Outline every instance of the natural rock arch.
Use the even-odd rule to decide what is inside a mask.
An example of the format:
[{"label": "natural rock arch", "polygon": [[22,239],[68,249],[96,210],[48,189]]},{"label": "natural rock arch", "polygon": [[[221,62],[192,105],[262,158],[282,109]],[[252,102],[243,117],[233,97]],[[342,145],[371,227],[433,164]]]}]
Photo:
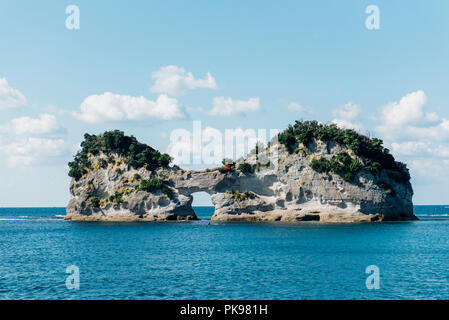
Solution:
[{"label": "natural rock arch", "polygon": [[[70,187],[72,198],[68,206],[66,219],[79,220],[114,220],[118,221],[135,220],[184,220],[197,219],[192,207],[193,193],[204,192],[210,194],[215,210],[213,220],[222,221],[244,220],[253,221],[295,221],[314,220],[334,222],[349,221],[414,220],[412,198],[413,192],[409,179],[397,179],[394,175],[409,173],[387,153],[383,153],[397,169],[381,168],[376,174],[362,166],[351,172],[351,176],[344,176],[337,170],[343,170],[341,161],[338,167],[335,161],[351,160],[360,164],[365,159],[355,155],[343,142],[323,141],[313,137],[305,144],[296,142],[292,145],[276,144],[246,158],[244,163],[252,169],[247,171],[242,168],[219,168],[203,170],[183,170],[178,167],[161,166],[148,169],[146,165],[141,167],[130,164],[125,154],[115,154],[113,161],[105,160],[112,155],[99,152],[96,156],[83,155],[92,166],[80,179],[73,179]],[[258,157],[266,157],[268,165],[258,166]],[[151,183],[155,177],[164,183],[156,188]],[[167,159],[153,150],[153,154],[163,160]],[[88,136],[93,142],[93,148],[98,137]],[[138,186],[143,182],[148,185],[144,189]],[[323,128],[332,133],[335,127]]]}]

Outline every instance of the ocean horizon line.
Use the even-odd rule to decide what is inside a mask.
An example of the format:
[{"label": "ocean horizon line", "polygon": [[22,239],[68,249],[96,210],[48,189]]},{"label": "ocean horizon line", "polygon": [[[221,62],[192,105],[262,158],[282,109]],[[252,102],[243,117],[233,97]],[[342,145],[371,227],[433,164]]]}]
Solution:
[{"label": "ocean horizon line", "polygon": [[[0,209],[28,209],[43,208],[41,209],[50,208],[57,208],[61,209],[62,208],[66,208],[66,206],[0,206]],[[422,206],[447,206],[449,209],[449,203],[447,204],[416,204],[412,205],[415,207]],[[191,206],[194,207],[215,207],[212,205],[194,205],[196,206]]]}]

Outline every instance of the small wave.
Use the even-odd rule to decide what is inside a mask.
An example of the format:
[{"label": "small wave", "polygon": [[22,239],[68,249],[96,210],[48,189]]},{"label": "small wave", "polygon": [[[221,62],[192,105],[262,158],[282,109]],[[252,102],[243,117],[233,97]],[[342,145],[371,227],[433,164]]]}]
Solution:
[{"label": "small wave", "polygon": [[64,218],[66,216],[64,215],[53,215],[56,217],[60,218]]},{"label": "small wave", "polygon": [[448,217],[449,219],[449,214],[417,214],[418,216],[425,217]]},{"label": "small wave", "polygon": [[[64,220],[60,217],[57,218],[53,217],[30,217],[24,218],[20,217],[16,217],[14,218],[0,218],[0,221],[59,221]],[[64,217],[63,215],[62,217]]]}]

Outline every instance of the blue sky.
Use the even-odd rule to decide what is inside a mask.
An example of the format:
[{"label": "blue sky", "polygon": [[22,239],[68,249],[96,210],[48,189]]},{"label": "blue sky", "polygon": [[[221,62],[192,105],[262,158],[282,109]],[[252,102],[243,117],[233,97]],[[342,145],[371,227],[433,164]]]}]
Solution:
[{"label": "blue sky", "polygon": [[[67,169],[66,165],[85,132],[96,133],[118,128],[163,151],[168,150],[170,131],[179,128],[192,129],[192,120],[201,120],[203,126],[224,130],[228,128],[284,128],[296,119],[314,119],[325,122],[334,121],[382,137],[397,159],[407,162],[411,170],[415,204],[446,204],[449,192],[446,186],[449,176],[449,109],[447,96],[449,68],[449,1],[414,1],[243,1],[44,1],[2,1],[0,5],[0,124],[0,195],[0,206],[64,206],[69,198]],[[108,103],[123,104],[132,109],[138,101],[132,97],[143,97],[143,105],[151,107],[161,94],[176,101],[171,115],[123,116],[97,119],[90,108],[109,107]],[[377,5],[380,11],[380,30],[368,30],[365,26],[367,5]],[[80,30],[66,29],[66,7],[73,4],[80,8]],[[156,78],[151,75],[160,70],[162,80],[175,76],[184,80],[175,88],[162,85],[155,90]],[[221,108],[225,100],[230,110],[227,114],[210,112],[214,107]],[[256,108],[250,109],[250,99],[258,99]],[[202,197],[196,204],[206,204],[208,199]],[[84,115],[80,108],[84,104],[87,110]],[[167,72],[166,66],[177,66]],[[207,72],[213,80],[207,82]],[[107,91],[115,95],[108,98]]]}]

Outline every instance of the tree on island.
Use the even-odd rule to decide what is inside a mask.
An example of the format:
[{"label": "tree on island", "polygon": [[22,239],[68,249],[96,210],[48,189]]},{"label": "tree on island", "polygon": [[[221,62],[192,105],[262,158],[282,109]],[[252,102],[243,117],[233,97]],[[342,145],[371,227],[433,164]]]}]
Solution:
[{"label": "tree on island", "polygon": [[[68,176],[78,180],[90,169],[92,164],[89,160],[89,155],[97,156],[101,153],[109,156],[114,153],[124,157],[127,164],[137,169],[145,166],[150,171],[160,168],[164,168],[168,167],[172,159],[168,154],[162,153],[155,149],[145,144],[138,142],[134,136],[126,136],[123,131],[115,130],[113,131],[108,131],[100,135],[92,135],[85,133],[84,140],[81,144],[81,150],[75,156],[73,161],[69,162],[70,171]],[[108,161],[112,162],[112,157],[108,157]]]}]

